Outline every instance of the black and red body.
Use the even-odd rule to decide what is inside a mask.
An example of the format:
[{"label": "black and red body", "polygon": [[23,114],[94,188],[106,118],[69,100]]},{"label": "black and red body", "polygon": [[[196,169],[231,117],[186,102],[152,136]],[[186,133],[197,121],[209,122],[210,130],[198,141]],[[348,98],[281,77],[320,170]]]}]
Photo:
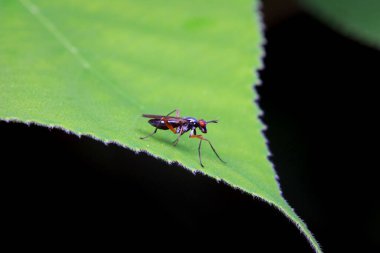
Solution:
[{"label": "black and red body", "polygon": [[[205,138],[201,135],[197,135],[196,130],[198,127],[202,133],[207,133],[207,129],[206,127],[207,123],[217,123],[217,120],[206,121],[202,119],[197,120],[196,118],[192,117],[179,117],[179,110],[175,110],[165,116],[162,115],[144,114],[142,116],[151,119],[147,122],[155,128],[154,132],[144,137],[141,137],[141,140],[151,136],[157,132],[157,129],[164,130],[171,130],[174,134],[178,134],[176,140],[173,142],[174,146],[178,143],[181,136],[186,132],[190,131],[189,138],[196,138],[200,139],[199,148],[198,147],[200,163],[203,168],[200,151],[202,140],[207,141],[218,158],[223,162],[224,162],[219,156],[212,145],[210,141]],[[175,112],[176,112],[176,117],[168,116]]]},{"label": "black and red body", "polygon": [[[190,117],[182,117],[184,118],[176,117],[166,117],[166,122],[171,125],[175,130],[176,128],[176,133],[180,133],[183,134],[191,130],[191,134],[196,134],[196,128],[200,129],[202,133],[207,133],[207,129],[206,127],[207,123],[203,120],[197,120],[196,118]],[[166,116],[154,115],[142,115],[145,117],[155,117],[148,121],[151,125],[159,129],[164,130],[168,130],[169,128],[163,119],[161,118]]]}]

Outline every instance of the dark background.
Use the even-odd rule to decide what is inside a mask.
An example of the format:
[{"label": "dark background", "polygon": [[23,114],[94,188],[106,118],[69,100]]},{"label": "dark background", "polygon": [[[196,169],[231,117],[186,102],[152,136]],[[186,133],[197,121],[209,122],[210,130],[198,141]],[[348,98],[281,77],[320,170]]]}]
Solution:
[{"label": "dark background", "polygon": [[[246,249],[252,252],[313,252],[307,241],[295,226],[276,209],[248,195],[200,174],[195,175],[175,165],[169,165],[144,154],[136,154],[112,144],[108,146],[87,137],[80,138],[57,129],[51,130],[33,125],[0,122],[2,201],[2,227],[10,244],[14,245],[62,248],[76,243],[91,247],[105,243],[111,246],[120,244],[125,250],[134,246],[143,249],[184,251],[190,249],[235,250]],[[374,162],[376,155],[370,145],[374,140],[373,125],[377,115],[375,86],[379,84],[380,52],[338,34],[292,4],[281,8],[269,1],[264,10],[267,22],[265,69],[260,74],[263,85],[257,89],[261,97],[259,103],[265,113],[262,120],[269,126],[266,134],[285,198],[310,228],[326,252],[379,252],[380,212],[376,183],[379,166]]]}]

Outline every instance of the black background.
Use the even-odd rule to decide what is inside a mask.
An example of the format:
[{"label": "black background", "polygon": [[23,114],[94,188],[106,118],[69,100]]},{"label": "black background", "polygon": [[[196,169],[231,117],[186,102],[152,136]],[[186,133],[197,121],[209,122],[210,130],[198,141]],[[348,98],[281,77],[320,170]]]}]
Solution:
[{"label": "black background", "polygon": [[[126,249],[136,246],[141,249],[182,251],[186,249],[240,250],[245,248],[251,252],[314,252],[295,226],[276,209],[220,182],[199,174],[195,175],[175,165],[169,165],[144,154],[136,154],[112,144],[108,146],[87,137],[80,138],[57,129],[51,130],[33,125],[0,122],[2,201],[2,227],[12,245],[62,248],[76,243],[89,248],[105,243],[110,246],[119,245]],[[285,198],[307,224],[326,252],[379,252],[380,213],[376,182],[379,166],[373,162],[376,155],[370,145],[374,140],[373,124],[376,117],[376,87],[379,83],[380,52],[336,33],[305,13],[298,11],[267,27],[265,69],[260,74],[263,85],[257,89],[261,97],[259,103],[265,112],[263,120],[268,126],[266,134]]]}]

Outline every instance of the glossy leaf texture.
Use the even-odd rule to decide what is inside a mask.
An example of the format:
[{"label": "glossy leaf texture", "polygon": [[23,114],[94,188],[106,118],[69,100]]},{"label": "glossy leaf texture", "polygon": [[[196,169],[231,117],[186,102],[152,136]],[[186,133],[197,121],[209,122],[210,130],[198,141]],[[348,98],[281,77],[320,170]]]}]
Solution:
[{"label": "glossy leaf texture", "polygon": [[[258,98],[252,86],[259,82],[256,70],[261,67],[263,41],[257,1],[246,0],[230,1],[180,1],[176,0],[156,1],[104,1],[100,0],[82,1],[75,0],[59,1],[40,0],[36,1],[22,0],[18,1],[1,1],[0,12],[0,116],[3,120],[31,122],[51,127],[58,127],[80,135],[88,135],[105,142],[114,142],[135,151],[143,151],[169,162],[177,162],[191,171],[199,171],[218,180],[222,180],[268,202],[279,209],[297,225],[317,251],[321,252],[317,243],[307,227],[282,197],[272,165],[267,159],[269,152],[262,132],[263,126],[259,119],[260,111],[254,101]],[[218,119],[220,123],[208,125],[207,137],[213,144],[227,164],[220,163],[206,142],[202,145],[203,169],[198,159],[198,141],[183,136],[176,148],[171,143],[176,137],[169,131],[160,131],[153,137],[143,140],[139,138],[152,132],[152,128],[140,114],[165,114],[179,107],[183,116],[192,116],[209,120]]]},{"label": "glossy leaf texture", "polygon": [[347,35],[360,40],[369,45],[371,45],[379,49],[380,47],[380,20],[379,16],[380,10],[380,1],[376,0],[298,0],[302,3],[313,13],[314,13],[328,24]]}]

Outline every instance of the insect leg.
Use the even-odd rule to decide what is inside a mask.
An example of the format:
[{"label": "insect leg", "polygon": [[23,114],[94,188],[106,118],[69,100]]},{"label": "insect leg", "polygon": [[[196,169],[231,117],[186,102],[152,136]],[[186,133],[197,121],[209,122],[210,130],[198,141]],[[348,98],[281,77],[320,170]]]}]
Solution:
[{"label": "insect leg", "polygon": [[201,144],[203,140],[208,142],[213,151],[218,158],[221,162],[226,163],[226,162],[222,160],[211,143],[208,139],[205,138],[201,135],[191,135],[188,137],[192,138],[196,138],[200,139],[200,143],[198,148],[200,163],[203,168],[203,165],[201,161]]},{"label": "insect leg", "polygon": [[[160,119],[162,121],[165,123],[166,127],[174,133],[176,134],[177,133],[174,127],[170,124],[166,118],[175,112],[176,113],[176,117],[179,117],[180,111],[177,109],[176,109],[172,111],[165,116]],[[154,131],[150,134],[144,137],[140,137],[140,139],[144,139],[149,137],[153,135],[157,132],[158,128],[156,127]],[[178,139],[175,144],[175,146],[178,142]],[[178,138],[179,140],[179,137]]]},{"label": "insect leg", "polygon": [[168,121],[166,118],[167,117],[171,115],[172,113],[176,112],[176,117],[179,117],[180,111],[177,109],[175,109],[164,117],[161,118],[161,121],[163,121],[168,129],[170,129],[175,135],[177,132],[174,128]]},{"label": "insect leg", "polygon": [[150,134],[144,137],[140,137],[140,139],[144,139],[149,137],[153,135],[157,132],[158,128],[156,127],[154,131]]},{"label": "insect leg", "polygon": [[183,134],[182,128],[181,126],[180,131],[177,138],[175,138],[177,139],[173,141],[173,145],[176,146],[178,143],[180,138]]},{"label": "insect leg", "polygon": [[200,163],[201,166],[204,167],[203,163],[202,165],[201,153],[201,149],[202,139],[200,139],[198,150],[199,159]]},{"label": "insect leg", "polygon": [[169,129],[175,134],[177,133],[175,129],[168,121],[165,117],[162,117],[161,120],[162,121],[165,123],[166,127],[168,127],[168,129]]},{"label": "insect leg", "polygon": [[182,135],[183,134],[178,134],[178,136],[173,142],[173,146],[176,146],[178,144],[179,140]]},{"label": "insect leg", "polygon": [[180,113],[181,112],[177,109],[176,109],[172,111],[166,115],[166,117],[170,116],[172,113],[176,112],[176,117],[179,117]]}]

